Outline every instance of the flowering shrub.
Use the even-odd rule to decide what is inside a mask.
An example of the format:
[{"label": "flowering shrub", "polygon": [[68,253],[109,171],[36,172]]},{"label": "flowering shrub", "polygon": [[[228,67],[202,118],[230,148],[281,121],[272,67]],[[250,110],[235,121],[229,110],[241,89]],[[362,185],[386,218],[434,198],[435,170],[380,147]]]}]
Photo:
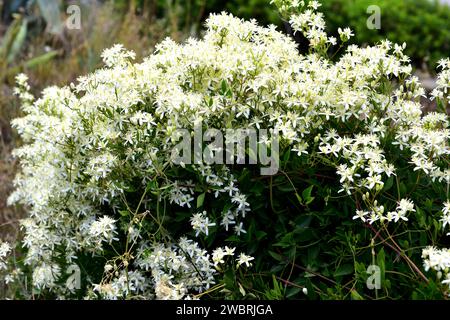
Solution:
[{"label": "flowering shrub", "polygon": [[[327,24],[327,33],[338,35],[338,29],[344,25],[354,29],[355,36],[353,42],[361,45],[368,44],[373,44],[385,39],[398,43],[407,42],[405,52],[411,59],[412,65],[419,69],[425,66],[433,73],[438,60],[448,56],[450,49],[450,30],[447,25],[450,18],[450,8],[445,0],[432,1],[428,0],[358,0],[354,1],[348,0],[321,0],[321,10],[325,15],[324,19]],[[225,8],[231,12],[243,17],[255,17],[261,21],[282,25],[280,19],[275,13],[272,7],[267,5],[267,0],[237,0],[216,3],[212,0],[208,2],[207,10],[215,11]],[[368,28],[367,21],[373,22],[372,18],[374,5],[380,9],[380,29]]]},{"label": "flowering shrub", "polygon": [[[437,61],[447,56],[450,51],[450,31],[448,27],[448,22],[450,18],[450,8],[447,1],[409,0],[400,0],[396,1],[382,0],[373,1],[367,0],[350,1],[344,0],[323,0],[323,9],[330,32],[337,32],[338,28],[344,23],[355,30],[355,42],[360,43],[374,43],[386,38],[394,42],[406,42],[408,45],[405,52],[411,57],[413,65],[420,69],[424,63],[433,72]],[[380,30],[367,28],[367,19],[372,14],[367,12],[370,5],[376,5],[380,9],[381,17]]]},{"label": "flowering shrub", "polygon": [[[408,57],[403,54],[403,46],[384,41],[373,47],[348,46],[339,61],[332,63],[327,51],[336,44],[343,48],[353,34],[349,28],[340,29],[340,40],[327,35],[317,1],[274,0],[284,18],[310,41],[310,54],[300,56],[294,41],[271,26],[262,28],[254,21],[243,21],[225,13],[209,16],[205,38],[178,44],[168,39],[157,46],[155,53],[140,63],[133,63],[134,54],[117,45],[103,52],[105,67],[64,88],[52,87],[45,89],[41,98],[33,100],[24,75],[17,78],[25,116],[13,122],[26,144],[14,152],[23,166],[15,181],[17,189],[8,200],[29,207],[29,218],[22,221],[26,254],[21,269],[32,270],[31,284],[44,297],[74,298],[79,297],[112,299],[133,298],[181,299],[206,297],[257,298],[307,297],[311,298],[442,297],[448,293],[448,251],[422,247],[443,245],[449,213],[449,120],[444,108],[450,99],[450,60],[442,60],[439,87],[432,93],[443,110],[422,116],[419,98],[425,92],[412,74]],[[279,134],[279,171],[274,175],[260,176],[259,165],[203,163],[175,165],[171,160],[178,141],[177,128],[193,131],[197,127],[221,129],[266,129]],[[366,287],[368,265],[379,266],[381,287],[373,291]],[[80,286],[68,285],[67,268],[75,263],[82,270]],[[424,275],[431,267],[439,273]]]}]

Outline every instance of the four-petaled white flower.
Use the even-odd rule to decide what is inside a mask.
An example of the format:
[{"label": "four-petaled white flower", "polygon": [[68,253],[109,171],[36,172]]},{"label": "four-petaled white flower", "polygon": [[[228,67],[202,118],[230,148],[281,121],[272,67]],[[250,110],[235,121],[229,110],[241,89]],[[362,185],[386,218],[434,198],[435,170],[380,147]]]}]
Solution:
[{"label": "four-petaled white flower", "polygon": [[250,261],[254,260],[254,257],[249,256],[243,253],[241,253],[237,261],[237,265],[239,266],[244,265],[248,267],[252,266],[251,265]]},{"label": "four-petaled white flower", "polygon": [[200,233],[204,233],[207,237],[209,234],[209,227],[217,226],[216,225],[216,223],[212,222],[209,221],[209,217],[207,215],[206,211],[203,211],[203,212],[195,214],[191,217],[191,224],[192,228],[196,231],[196,236],[199,236]]}]

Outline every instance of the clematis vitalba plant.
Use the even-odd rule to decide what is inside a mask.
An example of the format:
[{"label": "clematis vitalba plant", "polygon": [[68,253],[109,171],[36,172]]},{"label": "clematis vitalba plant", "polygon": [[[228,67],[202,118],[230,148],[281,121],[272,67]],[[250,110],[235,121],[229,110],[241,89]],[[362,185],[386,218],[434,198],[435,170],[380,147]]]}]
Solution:
[{"label": "clematis vitalba plant", "polygon": [[[318,1],[274,0],[283,18],[309,41],[309,53],[300,53],[294,40],[273,26],[263,27],[225,13],[210,15],[203,39],[190,39],[180,45],[168,38],[158,45],[154,53],[137,64],[133,53],[118,45],[103,52],[104,67],[66,87],[48,87],[37,100],[29,94],[25,75],[18,76],[18,90],[25,116],[13,121],[25,144],[14,151],[22,166],[15,180],[16,189],[8,201],[28,207],[29,216],[22,221],[24,260],[10,266],[9,283],[20,282],[22,273],[32,273],[31,284],[43,297],[108,299],[285,298],[331,299],[362,298],[442,298],[449,294],[449,252],[446,248],[449,219],[449,119],[445,109],[450,99],[450,59],[441,60],[438,86],[432,95],[440,107],[438,111],[423,115],[419,99],[425,93],[403,51],[406,46],[384,41],[368,48],[345,44],[354,33],[343,25],[339,39],[328,36]],[[278,153],[270,139],[259,141],[278,157],[276,174],[260,175],[261,163],[173,163],[173,150],[179,142],[178,129],[193,133],[196,127],[219,130],[266,130],[278,136]],[[73,265],[81,267],[79,284],[68,286],[66,269]],[[377,266],[380,286],[373,290],[368,285],[368,266]],[[337,46],[341,48],[338,58],[329,55]],[[246,149],[245,157],[251,158],[253,154]]]}]

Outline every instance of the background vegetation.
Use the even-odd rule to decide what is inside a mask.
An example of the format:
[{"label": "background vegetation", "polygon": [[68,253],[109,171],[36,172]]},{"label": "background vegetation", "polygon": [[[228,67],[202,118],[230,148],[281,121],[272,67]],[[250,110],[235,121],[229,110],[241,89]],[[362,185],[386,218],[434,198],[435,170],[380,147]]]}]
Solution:
[{"label": "background vegetation", "polygon": [[[10,191],[16,165],[9,152],[20,143],[9,126],[10,120],[19,116],[18,103],[13,96],[14,76],[22,70],[30,76],[32,89],[36,95],[46,86],[71,83],[77,76],[90,72],[100,65],[100,51],[118,42],[136,52],[139,59],[150,53],[156,44],[168,35],[178,41],[200,34],[202,23],[209,13],[226,10],[246,19],[255,18],[262,24],[273,23],[283,28],[282,21],[275,10],[263,0],[208,1],[204,0],[64,1],[20,1],[0,1],[1,20],[0,29],[0,238],[16,237],[17,221],[24,214],[19,209],[6,207],[6,198]],[[392,261],[411,259],[409,248],[426,245],[427,237],[442,243],[427,219],[436,208],[429,198],[436,198],[440,191],[431,187],[428,194],[414,195],[424,200],[416,205],[427,211],[420,213],[422,217],[410,231],[399,230],[392,235],[381,230],[378,243],[373,243],[373,253],[360,245],[373,237],[374,230],[369,227],[362,232],[354,230],[361,227],[347,220],[355,208],[344,205],[338,200],[328,197],[327,177],[318,177],[307,171],[293,177],[290,173],[299,171],[304,164],[290,162],[286,153],[283,172],[269,181],[249,181],[245,169],[239,179],[241,186],[252,185],[252,206],[263,219],[250,226],[246,240],[228,239],[231,244],[243,241],[253,246],[252,253],[257,251],[267,243],[276,243],[273,249],[260,256],[256,269],[264,269],[263,263],[276,264],[273,271],[285,276],[271,279],[267,274],[253,274],[252,280],[242,284],[247,291],[258,293],[250,286],[255,283],[266,289],[259,297],[270,299],[293,297],[305,286],[315,295],[330,299],[363,298],[367,266],[355,262],[358,256],[368,254],[383,267],[384,290],[376,293],[378,297],[403,297],[432,298],[436,291],[432,290],[433,285],[399,292],[391,292],[389,281],[408,282],[407,272],[412,266],[407,262],[394,266]],[[450,53],[450,8],[435,1],[419,0],[322,0],[330,31],[337,34],[338,27],[348,25],[355,30],[355,42],[362,44],[372,44],[384,38],[400,43],[407,42],[406,54],[410,55],[415,66],[433,73],[436,61]],[[384,191],[395,198],[410,196],[421,182],[419,176],[409,176],[406,183],[396,184],[393,180],[386,184]],[[67,15],[64,9],[71,3],[82,5],[82,30],[66,30],[63,23]],[[382,14],[382,29],[370,30],[366,28],[367,7],[374,3],[380,6]],[[257,206],[268,194],[271,198],[273,216]],[[304,207],[309,214],[299,217],[293,216],[288,208]],[[227,288],[237,296],[241,294],[230,273]],[[391,237],[396,249],[386,252],[381,244]],[[293,189],[298,190],[305,202],[299,204],[298,198],[292,198]],[[323,245],[330,242],[337,243],[331,252]],[[321,278],[320,285],[313,285],[308,278]],[[52,9],[52,3],[60,4],[57,16]],[[307,201],[313,197],[317,198],[313,205],[308,205]],[[326,200],[328,211],[322,211]],[[386,272],[390,273],[389,280],[384,279]],[[265,233],[254,231],[267,228]],[[357,282],[351,277],[356,272]]]}]

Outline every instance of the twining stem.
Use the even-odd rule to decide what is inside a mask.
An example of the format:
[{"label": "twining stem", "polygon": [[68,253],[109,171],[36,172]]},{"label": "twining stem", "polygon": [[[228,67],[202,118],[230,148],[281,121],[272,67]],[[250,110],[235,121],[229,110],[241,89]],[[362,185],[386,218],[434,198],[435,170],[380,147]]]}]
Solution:
[{"label": "twining stem", "polygon": [[389,236],[389,238],[394,244],[394,245],[385,240],[381,235],[379,230],[378,232],[372,225],[368,224],[365,225],[370,228],[375,234],[374,239],[379,238],[388,246],[392,249],[407,262],[411,269],[415,272],[427,283],[429,283],[428,279],[414,263],[409,257],[402,252],[402,250],[395,241],[392,237]]},{"label": "twining stem", "polygon": [[201,293],[194,296],[194,298],[199,298],[204,295],[207,294],[211,293],[215,291],[224,287],[226,285],[224,284],[219,284],[215,286],[214,286],[208,290],[205,291]]}]

